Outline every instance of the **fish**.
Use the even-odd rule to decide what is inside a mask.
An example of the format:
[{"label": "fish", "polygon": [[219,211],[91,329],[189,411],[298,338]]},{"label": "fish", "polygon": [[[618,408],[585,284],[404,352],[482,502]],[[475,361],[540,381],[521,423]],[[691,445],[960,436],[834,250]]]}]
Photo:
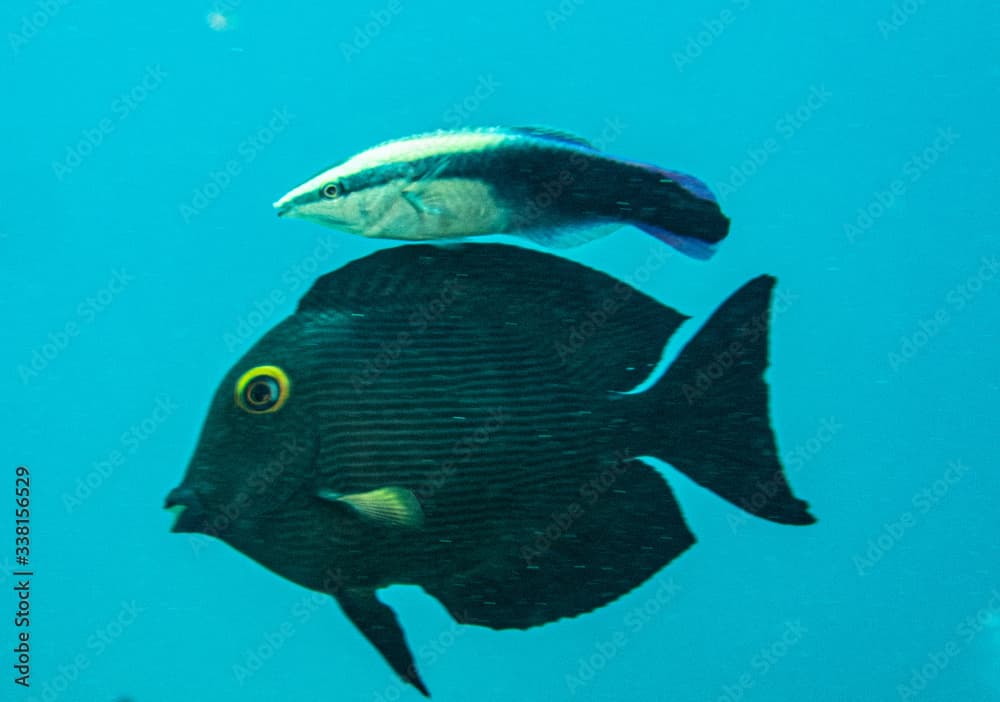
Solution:
[{"label": "fish", "polygon": [[164,504],[177,514],[171,531],[216,537],[281,577],[330,596],[401,678],[429,697],[396,613],[375,595],[390,584],[416,585],[441,602],[456,622],[496,629],[525,629],[580,615],[611,603],[641,584],[696,543],[665,476],[642,457],[656,457],[727,502],[763,519],[794,526],[815,522],[806,502],[794,496],[782,468],[769,418],[768,343],[773,277],[760,275],[735,292],[704,322],[658,379],[648,384],[669,339],[689,318],[608,274],[545,252],[503,244],[406,244],[377,251],[318,278],[291,315],[266,332],[228,371],[214,394],[186,473]]},{"label": "fish", "polygon": [[580,136],[541,127],[496,127],[440,131],[382,143],[314,176],[285,194],[273,204],[279,216],[308,220],[366,237],[423,241],[500,234],[520,235],[546,247],[561,248],[579,245],[605,235],[626,224],[634,226],[693,258],[706,259],[713,255],[716,245],[728,234],[729,222],[708,186],[693,176],[605,154]]}]

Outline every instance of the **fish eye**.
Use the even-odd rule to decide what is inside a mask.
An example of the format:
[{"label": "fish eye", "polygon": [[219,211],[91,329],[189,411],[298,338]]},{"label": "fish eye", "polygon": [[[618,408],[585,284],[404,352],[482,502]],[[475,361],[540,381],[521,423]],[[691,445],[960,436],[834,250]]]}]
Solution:
[{"label": "fish eye", "polygon": [[280,409],[287,400],[290,389],[290,382],[284,371],[276,366],[258,366],[247,371],[237,381],[235,389],[235,403],[244,410],[253,414],[272,413]]},{"label": "fish eye", "polygon": [[342,194],[343,188],[339,182],[334,181],[326,184],[321,188],[321,193],[324,198],[331,199],[336,198]]}]

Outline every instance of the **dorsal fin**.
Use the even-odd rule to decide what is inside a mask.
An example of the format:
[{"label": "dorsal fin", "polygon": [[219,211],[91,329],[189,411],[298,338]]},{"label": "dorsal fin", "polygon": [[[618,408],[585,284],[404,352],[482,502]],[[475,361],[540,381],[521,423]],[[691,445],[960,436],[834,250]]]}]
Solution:
[{"label": "dorsal fin", "polygon": [[[537,358],[555,359],[567,368],[569,378],[611,390],[627,391],[642,381],[659,361],[665,343],[687,317],[613,277],[558,256],[509,245],[472,243],[442,246],[415,244],[380,250],[319,278],[300,302],[298,311],[342,314],[364,319],[366,333],[398,333],[400,320],[409,321],[411,332],[459,325],[448,334],[477,343],[509,337],[513,333],[537,350]],[[662,264],[648,260],[646,265],[654,270]],[[665,246],[653,250],[667,256]]]},{"label": "dorsal fin", "polygon": [[540,126],[518,126],[509,128],[513,131],[540,138],[562,142],[595,150],[597,149],[590,141],[573,133],[548,127]]}]

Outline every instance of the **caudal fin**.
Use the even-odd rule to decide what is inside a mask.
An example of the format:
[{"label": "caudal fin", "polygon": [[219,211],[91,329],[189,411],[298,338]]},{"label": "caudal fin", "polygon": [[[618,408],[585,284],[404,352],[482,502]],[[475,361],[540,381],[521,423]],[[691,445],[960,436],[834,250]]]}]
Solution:
[{"label": "caudal fin", "polygon": [[793,496],[778,458],[774,434],[769,422],[768,387],[763,377],[768,364],[768,341],[771,293],[776,279],[761,275],[733,294],[712,316],[655,385],[637,398],[635,421],[648,437],[642,451],[668,462],[701,485],[752,514],[778,523],[803,525],[815,522],[807,503]]},{"label": "caudal fin", "polygon": [[636,224],[637,228],[657,238],[687,256],[700,260],[709,260],[715,253],[716,245],[691,237],[683,236],[662,228],[645,224]]},{"label": "caudal fin", "polygon": [[631,223],[688,256],[703,260],[710,258],[715,252],[715,246],[728,235],[730,221],[722,212],[717,200],[707,185],[693,176],[652,166],[637,165],[641,170],[626,187],[640,189],[641,193],[630,206],[638,202],[640,206],[632,211],[628,218]]}]

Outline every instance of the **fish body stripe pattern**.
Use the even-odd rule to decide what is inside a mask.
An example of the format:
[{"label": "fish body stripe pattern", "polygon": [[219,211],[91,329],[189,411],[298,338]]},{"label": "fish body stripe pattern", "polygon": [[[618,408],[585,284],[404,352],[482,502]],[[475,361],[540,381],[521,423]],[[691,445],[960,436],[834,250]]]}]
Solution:
[{"label": "fish body stripe pattern", "polygon": [[[642,455],[659,458],[718,496],[759,517],[781,524],[806,525],[816,521],[785,480],[769,418],[766,372],[773,277],[758,276],[732,295],[706,320],[660,377],[642,392],[628,392],[646,380],[684,316],[618,280],[562,258],[509,245],[402,246],[377,252],[318,279],[291,316],[266,333],[228,372],[217,389],[184,481],[168,495],[167,508],[183,507],[173,530],[215,535],[282,577],[337,598],[349,618],[404,679],[426,694],[397,617],[375,597],[375,590],[395,583],[419,585],[441,602],[457,621],[499,629],[531,627],[583,614],[623,596],[696,543],[665,477],[641,460]],[[233,403],[233,387],[251,368],[281,369],[296,390],[277,412],[252,414]],[[708,385],[699,382],[707,361],[737,346],[741,361]]]},{"label": "fish body stripe pattern", "polygon": [[284,199],[292,200],[309,194],[331,180],[363,177],[366,171],[387,169],[386,173],[393,172],[420,172],[407,166],[415,162],[439,162],[442,157],[481,152],[515,138],[499,129],[481,129],[456,132],[440,132],[417,135],[401,139],[385,142],[360,153],[337,166],[323,171],[288,193]]},{"label": "fish body stripe pattern", "polygon": [[[488,128],[420,135],[381,144],[313,177],[274,203],[280,214],[301,217],[366,236],[405,239],[450,238],[494,233],[522,235],[548,246],[572,246],[608,234],[611,225],[632,224],[694,257],[707,258],[728,232],[729,223],[706,185],[692,176],[604,154],[578,138],[535,128]],[[323,199],[326,186],[337,188],[337,201]]]},{"label": "fish body stripe pattern", "polygon": [[713,201],[693,198],[679,183],[644,165],[586,152],[575,146],[540,140],[541,144],[520,144],[514,140],[508,148],[428,156],[417,160],[388,163],[340,177],[345,192],[353,193],[399,181],[419,181],[430,173],[436,180],[477,181],[487,184],[498,207],[514,213],[496,233],[520,233],[560,227],[569,219],[590,225],[620,221],[655,221],[694,234],[709,243],[719,242],[728,233],[725,223],[704,215],[714,213],[718,208]]}]

